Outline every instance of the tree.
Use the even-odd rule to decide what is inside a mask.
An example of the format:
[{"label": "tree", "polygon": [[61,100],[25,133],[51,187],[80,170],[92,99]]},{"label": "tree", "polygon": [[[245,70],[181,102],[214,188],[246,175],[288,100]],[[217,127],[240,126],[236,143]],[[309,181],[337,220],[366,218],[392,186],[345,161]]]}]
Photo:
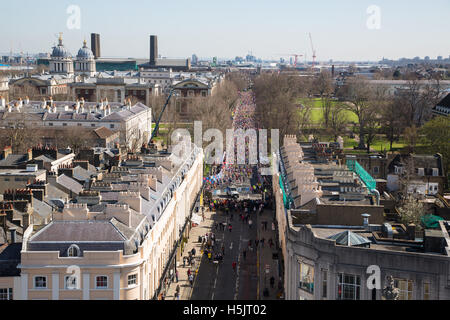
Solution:
[{"label": "tree", "polygon": [[415,224],[419,229],[421,225],[421,219],[424,214],[424,207],[423,203],[412,197],[408,195],[404,200],[401,207],[397,208],[400,215],[400,222],[406,225],[411,223]]},{"label": "tree", "polygon": [[409,152],[414,152],[415,147],[417,143],[418,135],[418,131],[414,124],[413,126],[405,128],[404,133],[405,140],[407,141]]},{"label": "tree", "polygon": [[381,121],[382,127],[386,136],[390,143],[390,149],[392,152],[392,146],[394,141],[398,139],[401,133],[401,126],[402,122],[401,119],[402,115],[401,110],[398,106],[395,100],[391,100],[384,104],[381,109]]},{"label": "tree", "polygon": [[348,80],[345,86],[341,88],[342,94],[348,101],[347,108],[355,114],[358,118],[359,140],[359,144],[358,148],[365,149],[365,140],[366,126],[368,125],[375,113],[375,108],[374,103],[378,99],[374,99],[375,95],[375,89],[366,82],[365,77],[357,76]]},{"label": "tree", "polygon": [[261,75],[254,80],[254,90],[256,102],[256,109],[255,116],[260,128],[264,128],[268,130],[273,129],[280,129],[280,138],[287,134],[293,134],[297,132],[298,119],[297,121],[298,111],[296,103],[297,95],[297,90],[294,85],[296,82],[291,79],[292,77],[282,74],[270,74],[266,73]]},{"label": "tree", "polygon": [[336,142],[338,137],[343,131],[345,128],[347,120],[345,113],[346,107],[343,103],[337,103],[331,110],[329,123],[330,129],[334,137],[334,141]]},{"label": "tree", "polygon": [[438,153],[442,154],[443,158],[444,171],[448,175],[450,168],[450,118],[448,117],[439,116],[427,122],[420,130],[423,135],[423,144],[427,147],[427,151],[431,153]]}]

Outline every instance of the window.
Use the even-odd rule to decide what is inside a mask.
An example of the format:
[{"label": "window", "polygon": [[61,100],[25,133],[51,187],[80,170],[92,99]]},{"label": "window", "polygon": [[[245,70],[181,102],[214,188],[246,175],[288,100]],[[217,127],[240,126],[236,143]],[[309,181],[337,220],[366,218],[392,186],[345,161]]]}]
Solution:
[{"label": "window", "polygon": [[424,176],[424,168],[416,168],[416,170],[419,176]]},{"label": "window", "polygon": [[322,275],[322,298],[327,298],[327,279],[328,273],[326,269],[322,269],[321,271]]},{"label": "window", "polygon": [[132,286],[137,284],[137,274],[131,274],[133,275],[129,275],[128,278],[128,286]]},{"label": "window", "polygon": [[49,126],[53,126],[53,123],[49,123]]},{"label": "window", "polygon": [[106,276],[97,276],[96,279],[96,288],[99,289],[104,289],[108,287],[108,277]]},{"label": "window", "polygon": [[204,97],[208,96],[207,95],[206,91],[202,91],[202,96]]},{"label": "window", "polygon": [[78,246],[76,245],[71,245],[68,249],[68,257],[78,257],[80,253],[80,250]]},{"label": "window", "polygon": [[47,277],[43,276],[36,276],[34,279],[34,287],[38,289],[41,288],[47,288]]},{"label": "window", "polygon": [[113,129],[114,128],[114,124],[110,124],[110,128]]},{"label": "window", "polygon": [[299,284],[300,289],[304,290],[312,294],[314,293],[314,267],[303,263],[300,263],[300,286]]},{"label": "window", "polygon": [[373,172],[374,174],[378,174],[379,172],[379,168],[380,167],[377,166],[373,167]]},{"label": "window", "polygon": [[91,127],[95,127],[95,124],[91,124]]},{"label": "window", "polygon": [[13,293],[12,288],[0,288],[0,300],[13,300]]},{"label": "window", "polygon": [[423,300],[430,300],[430,283],[428,282],[424,282],[423,285]]},{"label": "window", "polygon": [[338,300],[360,300],[360,277],[355,275],[340,273],[338,276]]},{"label": "window", "polygon": [[432,168],[432,176],[438,176],[439,173],[438,168]]},{"label": "window", "polygon": [[63,126],[67,126],[67,123],[63,123]]},{"label": "window", "polygon": [[398,288],[399,290],[399,296],[398,300],[412,300],[413,298],[413,282],[412,280],[398,279],[394,279],[394,287]]},{"label": "window", "polygon": [[77,123],[77,126],[82,126],[82,124],[81,123]]},{"label": "window", "polygon": [[65,276],[65,289],[71,290],[78,289],[79,289],[77,283],[77,277],[73,275],[68,275],[70,276]]}]

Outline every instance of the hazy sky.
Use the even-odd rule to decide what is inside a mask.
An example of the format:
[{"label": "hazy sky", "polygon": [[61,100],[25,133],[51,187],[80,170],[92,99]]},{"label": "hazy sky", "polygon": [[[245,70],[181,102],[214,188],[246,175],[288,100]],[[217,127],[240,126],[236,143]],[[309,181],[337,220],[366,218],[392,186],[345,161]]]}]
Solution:
[{"label": "hazy sky", "polygon": [[[9,52],[12,46],[13,52],[50,52],[52,46],[57,40],[57,32],[63,32],[64,44],[74,56],[85,38],[90,45],[90,32],[101,34],[101,55],[109,57],[149,58],[149,34],[158,34],[159,53],[168,57],[190,57],[194,52],[200,57],[227,57],[244,56],[250,51],[259,58],[279,58],[280,53],[306,53],[309,61],[312,52],[308,35],[311,31],[318,60],[378,60],[383,57],[396,59],[401,57],[428,56],[435,58],[439,55],[446,57],[450,56],[450,0],[388,0],[276,0],[157,0],[108,1],[98,0],[32,0],[17,0],[1,2],[0,37],[0,52]],[[369,16],[366,9],[373,4],[380,8],[380,30],[372,30],[367,27]],[[67,24],[70,15],[66,11],[71,4],[80,7],[80,29],[68,29]]]}]

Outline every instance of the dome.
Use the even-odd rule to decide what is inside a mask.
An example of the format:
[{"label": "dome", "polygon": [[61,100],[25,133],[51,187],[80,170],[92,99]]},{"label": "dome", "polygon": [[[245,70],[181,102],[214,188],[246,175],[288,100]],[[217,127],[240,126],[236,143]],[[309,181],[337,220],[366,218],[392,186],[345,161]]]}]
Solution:
[{"label": "dome", "polygon": [[57,46],[53,47],[53,50],[51,56],[53,58],[70,58],[71,56],[67,49],[64,46],[62,42],[62,38],[60,34],[59,43]]},{"label": "dome", "polygon": [[93,59],[94,57],[93,53],[92,53],[91,49],[88,48],[86,44],[86,39],[83,44],[83,47],[79,49],[77,56],[77,58],[86,59]]}]

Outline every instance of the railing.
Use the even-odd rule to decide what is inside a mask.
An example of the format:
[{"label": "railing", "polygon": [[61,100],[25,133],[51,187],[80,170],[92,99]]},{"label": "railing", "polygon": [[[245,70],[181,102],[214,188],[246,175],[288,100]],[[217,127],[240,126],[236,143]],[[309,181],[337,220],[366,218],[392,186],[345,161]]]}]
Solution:
[{"label": "railing", "polygon": [[283,196],[284,205],[286,209],[291,209],[289,208],[294,207],[294,202],[292,197],[291,194],[289,186],[286,180],[287,175],[285,169],[284,164],[279,151],[277,155],[278,156],[279,162],[279,169],[280,175],[279,182],[281,190],[282,190]]},{"label": "railing", "polygon": [[376,182],[374,178],[355,160],[351,159],[347,159],[346,163],[349,170],[356,173],[367,187],[369,191],[376,189]]}]

